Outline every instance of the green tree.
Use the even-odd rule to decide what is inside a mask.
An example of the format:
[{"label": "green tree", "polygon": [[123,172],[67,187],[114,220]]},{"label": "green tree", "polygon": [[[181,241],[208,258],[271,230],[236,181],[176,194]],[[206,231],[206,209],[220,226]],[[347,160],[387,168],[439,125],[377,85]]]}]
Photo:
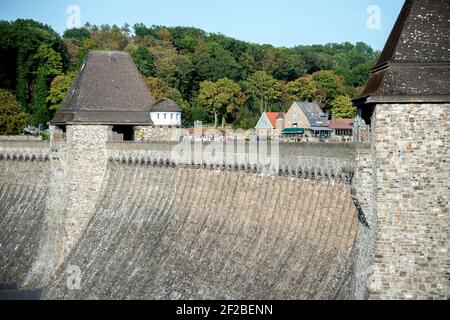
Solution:
[{"label": "green tree", "polygon": [[30,67],[24,52],[23,50],[19,50],[17,65],[16,93],[17,99],[21,106],[22,106],[23,110],[28,111],[29,93],[29,79],[28,79],[30,72]]},{"label": "green tree", "polygon": [[332,71],[328,71],[323,70],[313,74],[313,78],[318,88],[321,92],[320,96],[322,99],[318,102],[325,106],[328,106],[329,102],[338,96],[345,94],[345,89],[342,78],[338,76]]},{"label": "green tree", "polygon": [[355,118],[357,113],[357,109],[356,108],[353,104],[351,100],[348,96],[338,96],[330,103],[331,107],[332,116],[335,118]]},{"label": "green tree", "polygon": [[200,90],[196,100],[197,104],[206,110],[211,114],[214,115],[215,123],[215,127],[218,127],[219,116],[225,117],[226,115],[231,113],[235,110],[240,108],[245,103],[246,99],[245,95],[243,94],[239,85],[233,81],[227,78],[224,78],[217,81],[218,82],[205,81],[200,84]]},{"label": "green tree", "polygon": [[91,34],[89,30],[87,28],[83,27],[81,28],[74,28],[66,30],[63,34],[63,38],[68,39],[74,39],[79,41],[83,41],[90,38]]},{"label": "green tree", "polygon": [[34,63],[38,66],[38,70],[37,75],[43,75],[46,79],[51,78],[62,73],[63,68],[61,55],[52,48],[45,44],[39,46],[37,53],[34,56]]},{"label": "green tree", "polygon": [[142,45],[129,45],[125,50],[130,54],[136,66],[140,72],[144,77],[149,77],[155,75],[155,59],[153,55],[147,48]]},{"label": "green tree", "polygon": [[57,76],[52,80],[48,96],[47,95],[46,101],[49,106],[49,111],[54,111],[58,110],[62,103],[67,93],[73,82],[75,76],[75,72],[71,72],[65,75],[61,75]]},{"label": "green tree", "polygon": [[46,75],[41,70],[38,74],[36,82],[34,89],[34,107],[33,111],[34,123],[36,126],[40,124],[44,127],[46,127],[49,120],[50,120],[50,116],[47,104],[47,99],[48,91],[46,79]]},{"label": "green tree", "polygon": [[288,90],[288,94],[291,100],[300,101],[310,101],[308,102],[316,101],[320,101],[323,99],[322,92],[318,87],[312,75],[307,75],[302,77],[301,77],[294,81],[288,83],[287,86]]},{"label": "green tree", "polygon": [[269,109],[269,104],[280,99],[281,97],[281,83],[264,71],[257,71],[246,79],[243,84],[246,91],[254,100],[259,101],[261,114]]},{"label": "green tree", "polygon": [[36,125],[41,124],[45,127],[50,119],[50,115],[47,104],[48,88],[48,82],[54,77],[62,74],[62,60],[60,55],[47,45],[42,44],[39,48],[37,53],[34,56],[35,63],[39,65],[37,72],[37,77],[34,89],[34,99],[33,103],[34,107],[33,110],[34,120]]},{"label": "green tree", "polygon": [[20,134],[27,125],[29,120],[29,115],[23,111],[21,107],[12,93],[4,89],[0,89],[0,134],[5,135],[9,135]]},{"label": "green tree", "polygon": [[201,43],[193,55],[193,62],[197,73],[202,80],[216,81],[222,78],[227,78],[235,80],[239,80],[241,76],[241,68],[240,66],[229,52],[216,43],[212,42],[213,43]]}]

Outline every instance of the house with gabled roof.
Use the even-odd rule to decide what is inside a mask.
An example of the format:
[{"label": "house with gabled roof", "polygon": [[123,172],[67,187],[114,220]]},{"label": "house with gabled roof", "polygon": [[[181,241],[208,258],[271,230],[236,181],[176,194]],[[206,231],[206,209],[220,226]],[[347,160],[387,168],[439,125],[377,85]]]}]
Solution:
[{"label": "house with gabled roof", "polygon": [[255,129],[263,129],[270,130],[277,129],[277,120],[284,120],[286,113],[280,112],[264,112],[261,117],[256,126]]},{"label": "house with gabled roof", "polygon": [[328,114],[324,112],[316,102],[294,102],[290,109],[286,114],[285,121],[285,127],[288,129],[299,129],[305,131],[308,135],[315,136],[330,136],[332,131],[329,127],[329,118]]},{"label": "house with gabled roof", "polygon": [[285,118],[286,112],[264,112],[262,115],[255,128],[258,135],[263,135],[267,134],[276,135],[280,135],[282,130],[285,128]]}]

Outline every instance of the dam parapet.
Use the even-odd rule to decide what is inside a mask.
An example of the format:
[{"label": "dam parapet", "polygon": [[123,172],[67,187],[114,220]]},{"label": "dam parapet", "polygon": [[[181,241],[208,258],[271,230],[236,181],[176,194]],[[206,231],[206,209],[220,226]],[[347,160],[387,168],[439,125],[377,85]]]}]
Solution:
[{"label": "dam parapet", "polygon": [[30,161],[48,161],[51,153],[50,144],[48,141],[0,141],[0,160],[7,160]]},{"label": "dam parapet", "polygon": [[321,179],[349,181],[354,170],[355,146],[351,144],[313,143],[289,143],[267,142],[257,142],[205,143],[185,142],[176,144],[168,142],[152,143],[108,142],[107,147],[108,161],[118,163],[133,165],[141,165],[165,167],[185,167],[211,170],[236,171],[243,171],[250,173]]}]

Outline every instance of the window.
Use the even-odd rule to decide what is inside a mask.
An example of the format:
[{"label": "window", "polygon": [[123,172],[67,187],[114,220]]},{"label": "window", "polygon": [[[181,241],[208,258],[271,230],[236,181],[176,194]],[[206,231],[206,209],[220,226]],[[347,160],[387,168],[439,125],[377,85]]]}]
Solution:
[{"label": "window", "polygon": [[157,117],[158,121],[160,118],[160,114],[158,112]]},{"label": "window", "polygon": [[173,120],[173,114],[171,114],[171,120]]},{"label": "window", "polygon": [[164,119],[167,119],[167,115],[168,114],[164,113]]}]

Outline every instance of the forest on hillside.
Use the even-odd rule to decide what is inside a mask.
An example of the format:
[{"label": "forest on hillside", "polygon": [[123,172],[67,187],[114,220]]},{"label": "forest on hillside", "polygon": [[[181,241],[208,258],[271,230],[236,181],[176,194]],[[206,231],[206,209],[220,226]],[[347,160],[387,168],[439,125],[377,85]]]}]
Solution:
[{"label": "forest on hillside", "polygon": [[293,101],[316,101],[334,117],[352,118],[357,113],[351,102],[351,98],[358,94],[366,82],[379,54],[365,43],[348,43],[305,46],[300,45],[292,48],[281,48],[244,42],[221,34],[212,34],[193,27],[180,27],[146,26],[142,24],[119,26],[85,24],[83,28],[66,30],[62,36],[46,25],[32,20],[0,21],[0,134],[18,134],[28,124],[45,126],[59,107],[87,53],[92,50],[116,50],[129,52],[156,99],[167,97],[179,103],[183,110],[183,125],[189,127],[197,120],[218,125],[231,124],[235,127],[246,129],[254,127],[263,111],[286,111]]}]

